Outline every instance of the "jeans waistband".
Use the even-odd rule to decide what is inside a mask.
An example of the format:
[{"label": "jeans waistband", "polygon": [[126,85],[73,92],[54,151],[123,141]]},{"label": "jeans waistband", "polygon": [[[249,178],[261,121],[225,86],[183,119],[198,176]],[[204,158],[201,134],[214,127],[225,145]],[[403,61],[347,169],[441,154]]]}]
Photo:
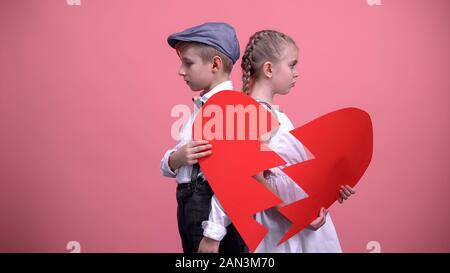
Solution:
[{"label": "jeans waistband", "polygon": [[180,183],[176,186],[179,188],[187,188],[191,187],[200,183],[201,184],[207,184],[209,185],[208,181],[204,179],[204,178],[200,176],[201,177],[198,177],[196,181],[192,183],[193,182],[181,183]]}]

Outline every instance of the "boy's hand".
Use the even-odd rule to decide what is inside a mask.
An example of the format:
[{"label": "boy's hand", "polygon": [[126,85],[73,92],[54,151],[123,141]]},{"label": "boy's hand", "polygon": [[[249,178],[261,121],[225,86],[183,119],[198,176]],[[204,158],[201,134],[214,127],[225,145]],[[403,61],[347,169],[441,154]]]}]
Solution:
[{"label": "boy's hand", "polygon": [[221,242],[207,237],[203,237],[201,241],[199,246],[198,253],[218,253],[220,243]]},{"label": "boy's hand", "polygon": [[321,227],[326,223],[326,216],[328,213],[328,211],[324,208],[322,207],[320,211],[319,217],[317,218],[307,227],[308,229],[316,231],[317,230]]},{"label": "boy's hand", "polygon": [[343,200],[347,200],[351,195],[356,193],[357,192],[350,187],[351,186],[345,185],[346,186],[341,185],[340,194],[340,198],[339,196],[338,202],[342,204],[345,201]]},{"label": "boy's hand", "polygon": [[189,143],[182,146],[169,157],[169,167],[174,171],[184,165],[192,165],[198,162],[198,159],[209,155],[213,152],[210,150],[212,146],[207,140],[201,140],[199,141],[193,141]]}]

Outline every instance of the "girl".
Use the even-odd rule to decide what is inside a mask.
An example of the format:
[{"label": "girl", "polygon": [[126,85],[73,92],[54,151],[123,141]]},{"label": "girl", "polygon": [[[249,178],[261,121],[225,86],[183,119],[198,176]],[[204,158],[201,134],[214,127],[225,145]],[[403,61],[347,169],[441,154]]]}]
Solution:
[{"label": "girl", "polygon": [[[286,95],[295,84],[298,74],[296,68],[298,61],[298,48],[292,38],[280,32],[271,30],[264,30],[255,33],[249,41],[242,59],[243,79],[243,91],[268,108],[278,119],[280,126],[277,132],[269,141],[269,147],[284,159],[288,163],[283,166],[273,168],[255,176],[256,180],[264,185],[282,200],[285,205],[307,197],[306,193],[288,176],[283,171],[284,167],[307,160],[307,154],[302,144],[293,136],[289,133],[294,127],[288,117],[274,105],[273,99],[276,94]],[[304,252],[343,252],[330,216],[323,207],[317,219],[312,222],[308,228],[298,233],[282,244],[276,245],[288,230],[291,224],[278,210],[279,206],[255,214],[255,219],[267,229],[268,233],[254,252],[285,252],[293,253]],[[199,252],[217,252],[218,243],[226,232],[225,228],[230,222],[215,196],[212,200],[212,205],[209,220],[203,222],[204,236],[199,248]],[[341,186],[339,202],[341,203],[354,193],[353,189],[348,186]]]}]

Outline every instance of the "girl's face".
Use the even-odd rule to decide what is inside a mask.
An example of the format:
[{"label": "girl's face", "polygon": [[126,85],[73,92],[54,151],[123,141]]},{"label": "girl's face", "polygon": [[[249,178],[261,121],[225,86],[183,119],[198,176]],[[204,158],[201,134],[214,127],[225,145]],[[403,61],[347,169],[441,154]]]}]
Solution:
[{"label": "girl's face", "polygon": [[291,88],[295,85],[298,74],[297,70],[298,56],[298,50],[296,46],[289,43],[282,48],[280,60],[273,64],[273,72],[272,81],[274,92],[280,94],[287,94]]}]

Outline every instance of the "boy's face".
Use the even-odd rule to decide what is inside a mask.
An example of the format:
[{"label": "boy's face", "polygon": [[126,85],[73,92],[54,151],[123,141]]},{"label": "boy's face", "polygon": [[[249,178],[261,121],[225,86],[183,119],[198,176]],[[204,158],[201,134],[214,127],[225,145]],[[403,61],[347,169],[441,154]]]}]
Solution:
[{"label": "boy's face", "polygon": [[194,46],[190,46],[179,52],[181,64],[178,74],[183,77],[184,80],[189,87],[193,91],[209,90],[213,81],[213,66],[212,62],[204,62],[200,55],[200,49]]}]

